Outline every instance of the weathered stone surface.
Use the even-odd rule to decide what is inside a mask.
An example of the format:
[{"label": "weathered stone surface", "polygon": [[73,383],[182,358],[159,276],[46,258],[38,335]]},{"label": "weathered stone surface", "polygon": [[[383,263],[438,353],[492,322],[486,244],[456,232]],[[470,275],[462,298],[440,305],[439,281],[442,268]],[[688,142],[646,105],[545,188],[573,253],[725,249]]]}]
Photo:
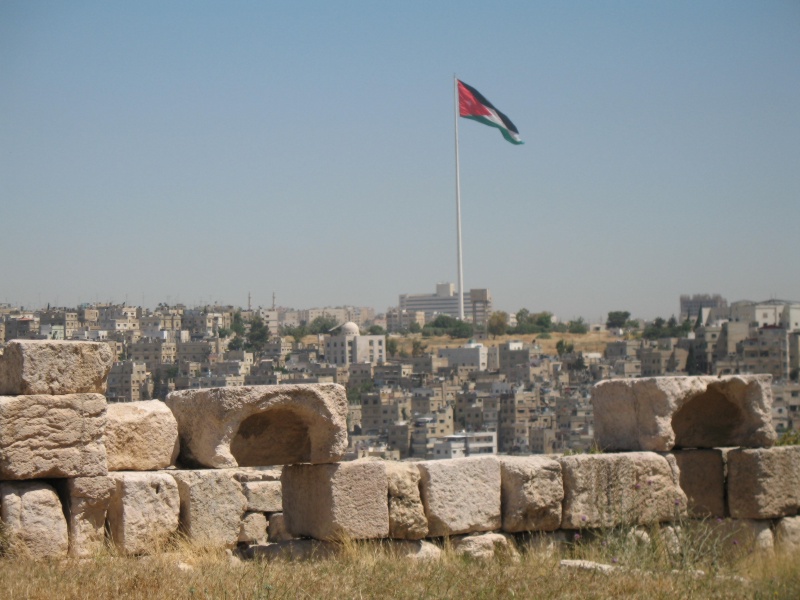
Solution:
[{"label": "weathered stone surface", "polygon": [[597,454],[566,456],[558,459],[561,464],[565,491],[561,528],[566,529],[576,529],[613,526],[619,524],[644,524],[669,521],[686,513],[686,497],[679,485],[679,474],[674,457],[645,452],[633,452],[620,454]]},{"label": "weathered stone surface", "polygon": [[131,472],[113,472],[109,476],[115,483],[107,518],[112,539],[119,549],[129,554],[151,553],[157,551],[160,545],[176,532],[179,524],[180,498],[177,484],[171,475],[163,473]]},{"label": "weathered stone surface", "polygon": [[497,554],[514,555],[518,555],[513,538],[510,535],[501,533],[482,533],[455,537],[452,541],[453,551],[458,555],[465,555],[475,559],[493,559]]},{"label": "weathered stone surface", "polygon": [[242,483],[264,481],[281,481],[282,467],[276,467],[240,467],[232,470],[234,478]]},{"label": "weathered stone surface", "polygon": [[421,475],[416,464],[408,463],[385,462],[388,479],[389,499],[389,538],[416,540],[428,537],[428,525],[423,506],[420,493],[420,487]]},{"label": "weathered stone surface", "polygon": [[731,516],[738,519],[768,519],[796,515],[800,509],[800,446],[784,446],[767,449],[738,449],[727,451],[728,477],[727,481],[728,507]]},{"label": "weathered stone surface", "polygon": [[275,560],[279,559],[297,561],[317,560],[333,557],[341,551],[341,547],[338,543],[321,541],[314,539],[293,539],[284,542],[251,546],[244,552],[244,556],[249,559]]},{"label": "weathered stone surface", "polygon": [[39,340],[16,340],[8,343],[0,358],[0,395],[60,395],[84,393],[105,393],[107,378],[114,359],[111,348],[106,343]]},{"label": "weathered stone surface", "polygon": [[266,541],[267,535],[267,520],[263,513],[257,512],[246,512],[242,520],[238,540],[239,542],[250,543],[262,542]]},{"label": "weathered stone surface", "polygon": [[560,528],[564,493],[561,466],[558,461],[544,457],[531,456],[527,457],[501,457],[502,513],[503,530],[507,532],[540,531],[551,531]]},{"label": "weathered stone surface", "polygon": [[66,520],[58,496],[52,487],[42,482],[0,482],[0,497],[2,522],[11,539],[13,549],[36,558],[57,558],[66,557],[68,550],[68,532]]},{"label": "weathered stone surface", "polygon": [[725,517],[725,467],[722,451],[714,449],[708,450],[692,450],[676,451],[672,453],[676,460],[680,473],[680,485],[687,497],[688,505],[688,515],[694,517]]},{"label": "weathered stone surface", "polygon": [[304,465],[292,465],[284,467],[282,478],[283,488],[283,513],[287,529],[293,536],[307,536],[322,540],[383,538],[389,535],[388,484],[384,463],[377,461],[355,461],[336,464]]},{"label": "weathered stone surface", "polygon": [[239,536],[241,521],[247,506],[247,502],[242,490],[241,484],[234,479],[230,471],[204,470],[172,471],[171,474],[177,482],[180,493],[181,525],[190,539],[206,544],[230,547],[235,546]]},{"label": "weathered stone surface", "polygon": [[501,528],[501,485],[500,462],[494,457],[470,457],[418,463],[422,478],[421,494],[431,536],[445,536],[467,533],[497,530]]},{"label": "weathered stone surface", "polygon": [[337,384],[306,384],[296,385],[258,386],[186,390],[169,394],[166,401],[177,419],[180,438],[182,464],[215,468],[306,463],[330,463],[342,459],[347,447],[347,400],[344,388]]},{"label": "weathered stone surface", "polygon": [[440,559],[442,555],[442,549],[438,546],[426,540],[389,540],[391,551],[399,558],[403,558],[423,561]]},{"label": "weathered stone surface", "polygon": [[80,477],[66,480],[65,493],[67,500],[67,507],[69,531],[69,555],[79,557],[89,556],[103,548],[105,544],[105,533],[104,528],[107,516],[108,508],[116,484],[110,477],[104,476],[96,477]]},{"label": "weathered stone surface", "polygon": [[59,478],[106,475],[107,471],[106,449],[104,443],[104,434],[106,426],[106,398],[100,394],[89,393],[58,396],[46,395],[0,396],[0,479],[14,480],[18,479]]},{"label": "weathered stone surface", "polygon": [[665,377],[607,380],[596,384],[592,391],[596,443],[604,450],[643,450],[667,452],[675,448],[709,448],[727,446],[760,447],[772,446],[777,438],[771,422],[772,395],[769,375],[734,375],[721,377],[700,376],[696,377]]},{"label": "weathered stone surface", "polygon": [[287,530],[283,513],[275,513],[270,515],[267,529],[269,542],[278,542],[287,541],[293,539],[291,533]]},{"label": "weathered stone surface", "polygon": [[280,481],[255,481],[253,482],[245,482],[241,484],[247,503],[247,510],[268,513],[282,512],[282,486]]},{"label": "weathered stone surface", "polygon": [[800,552],[800,517],[787,517],[779,520],[775,528],[776,545],[779,550],[786,553],[791,553],[795,554]]},{"label": "weathered stone surface", "polygon": [[159,400],[124,403],[110,403],[107,408],[106,447],[109,471],[144,471],[164,469],[174,464],[179,449],[177,422],[169,408]]}]

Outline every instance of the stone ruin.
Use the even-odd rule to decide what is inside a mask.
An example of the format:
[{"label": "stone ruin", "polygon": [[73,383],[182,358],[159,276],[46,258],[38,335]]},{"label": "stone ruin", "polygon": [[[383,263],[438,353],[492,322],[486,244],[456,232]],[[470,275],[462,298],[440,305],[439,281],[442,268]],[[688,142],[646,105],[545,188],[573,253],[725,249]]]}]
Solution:
[{"label": "stone ruin", "polygon": [[771,399],[769,379],[761,376],[673,377],[602,381],[593,390],[597,444],[606,453],[562,456],[486,456],[423,462],[360,460],[340,463],[347,445],[345,391],[336,384],[260,386],[180,391],[170,394],[166,400],[107,405],[103,393],[113,357],[104,343],[13,340],[0,357],[0,510],[5,538],[34,558],[90,556],[109,542],[128,555],[155,553],[179,532],[198,543],[227,548],[242,547],[249,556],[302,555],[311,546],[318,554],[343,539],[391,539],[417,557],[436,550],[425,538],[451,538],[454,548],[482,556],[508,544],[509,535],[535,531],[556,541],[587,529],[669,523],[688,517],[725,519],[762,549],[778,544],[800,550],[800,447],[772,447],[776,437],[770,423]]}]

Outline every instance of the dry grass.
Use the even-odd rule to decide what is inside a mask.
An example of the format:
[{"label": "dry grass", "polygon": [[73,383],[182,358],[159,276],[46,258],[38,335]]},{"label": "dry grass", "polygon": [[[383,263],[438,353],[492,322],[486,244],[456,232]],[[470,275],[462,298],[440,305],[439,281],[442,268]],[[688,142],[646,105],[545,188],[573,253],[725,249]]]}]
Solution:
[{"label": "dry grass", "polygon": [[[791,557],[764,559],[742,557],[701,577],[688,567],[674,572],[658,561],[652,564],[644,551],[646,570],[642,564],[620,565],[629,569],[609,574],[561,569],[558,561],[564,557],[591,557],[607,560],[607,549],[598,541],[569,547],[560,554],[550,555],[539,552],[523,552],[520,558],[504,557],[480,562],[446,552],[441,560],[422,562],[396,558],[381,544],[348,544],[338,557],[307,562],[253,561],[232,565],[224,552],[180,544],[176,551],[149,558],[123,558],[108,550],[91,559],[42,562],[9,558],[0,559],[0,593],[3,598],[61,599],[140,598],[150,600],[196,598],[457,598],[461,600],[476,598],[792,598],[800,598],[800,568]],[[729,577],[734,572],[744,576],[747,582]]]}]

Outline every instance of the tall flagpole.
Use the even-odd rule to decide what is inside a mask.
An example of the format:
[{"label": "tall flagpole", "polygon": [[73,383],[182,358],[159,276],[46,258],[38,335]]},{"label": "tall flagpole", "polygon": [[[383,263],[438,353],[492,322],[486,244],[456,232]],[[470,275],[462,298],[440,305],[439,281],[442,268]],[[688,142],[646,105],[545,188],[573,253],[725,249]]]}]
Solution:
[{"label": "tall flagpole", "polygon": [[462,250],[461,215],[460,188],[460,176],[459,153],[458,130],[459,104],[458,85],[458,81],[454,73],[454,96],[455,148],[456,178],[456,206],[457,228],[457,254],[458,276],[458,295],[459,319],[464,321],[463,269]]}]

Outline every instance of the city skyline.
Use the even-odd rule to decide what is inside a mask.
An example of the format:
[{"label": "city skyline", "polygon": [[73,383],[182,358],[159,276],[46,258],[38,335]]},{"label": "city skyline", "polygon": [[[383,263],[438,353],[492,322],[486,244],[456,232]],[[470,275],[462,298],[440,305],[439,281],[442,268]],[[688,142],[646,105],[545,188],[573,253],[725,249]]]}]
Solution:
[{"label": "city skyline", "polygon": [[460,122],[465,288],[489,288],[498,310],[549,310],[565,320],[580,316],[594,322],[616,309],[644,318],[677,314],[680,294],[718,293],[729,300],[800,299],[800,281],[790,266],[800,250],[796,227],[800,189],[800,6],[792,2],[677,2],[659,6],[630,2],[502,5],[502,21],[480,3],[395,6],[270,3],[143,2],[132,5],[10,1],[0,4],[0,117],[0,206],[4,226],[0,240],[0,302],[24,305],[111,301],[152,306],[160,302],[236,304],[270,306],[273,292],[284,307],[368,305],[383,313],[403,293],[430,293],[438,282],[456,282],[452,77],[454,73],[494,101],[517,125],[526,144],[515,148],[485,126]]}]

